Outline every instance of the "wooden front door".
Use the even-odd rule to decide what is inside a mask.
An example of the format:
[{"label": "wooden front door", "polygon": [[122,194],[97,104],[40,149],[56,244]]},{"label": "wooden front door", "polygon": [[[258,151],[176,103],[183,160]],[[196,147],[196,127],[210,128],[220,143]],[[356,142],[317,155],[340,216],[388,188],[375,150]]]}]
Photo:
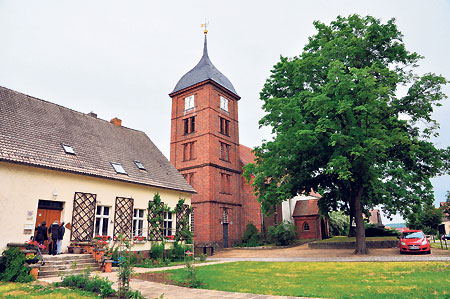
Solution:
[{"label": "wooden front door", "polygon": [[[42,222],[45,221],[48,229],[55,220],[60,221],[61,217],[61,210],[48,209],[38,208],[36,220],[36,227],[41,225]],[[44,244],[46,247],[45,251],[49,250],[48,249],[48,241],[45,241]]]}]

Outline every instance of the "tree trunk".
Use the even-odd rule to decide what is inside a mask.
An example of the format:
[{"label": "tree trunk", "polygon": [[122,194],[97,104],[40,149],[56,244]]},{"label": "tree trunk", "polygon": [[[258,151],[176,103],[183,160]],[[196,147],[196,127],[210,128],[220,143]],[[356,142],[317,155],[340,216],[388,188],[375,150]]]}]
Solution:
[{"label": "tree trunk", "polygon": [[352,203],[354,210],[354,214],[356,225],[356,246],[354,254],[368,254],[368,250],[366,246],[365,233],[364,221],[363,217],[363,213],[361,205],[361,198],[363,190],[363,189],[364,188],[360,187],[356,196],[352,198]]}]

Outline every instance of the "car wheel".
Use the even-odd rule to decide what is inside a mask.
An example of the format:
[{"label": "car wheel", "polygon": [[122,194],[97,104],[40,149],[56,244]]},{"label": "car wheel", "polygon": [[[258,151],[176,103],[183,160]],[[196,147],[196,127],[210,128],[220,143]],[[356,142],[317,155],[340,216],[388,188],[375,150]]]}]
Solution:
[{"label": "car wheel", "polygon": [[404,251],[400,251],[400,254],[405,254],[405,252]]},{"label": "car wheel", "polygon": [[431,254],[431,250],[429,250],[424,253],[428,254]]}]

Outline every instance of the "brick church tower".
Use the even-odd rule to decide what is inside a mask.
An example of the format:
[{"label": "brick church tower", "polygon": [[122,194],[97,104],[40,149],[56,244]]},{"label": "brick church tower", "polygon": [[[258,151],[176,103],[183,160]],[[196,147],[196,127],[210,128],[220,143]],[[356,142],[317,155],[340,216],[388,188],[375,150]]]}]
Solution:
[{"label": "brick church tower", "polygon": [[172,99],[170,161],[194,188],[198,193],[192,196],[193,217],[192,223],[196,248],[212,255],[214,248],[227,247],[240,240],[243,231],[244,219],[241,194],[242,185],[242,166],[239,151],[238,104],[240,98],[231,83],[212,63],[208,55],[206,34],[205,30],[203,55],[197,65],[180,79],[173,90],[169,95]]}]

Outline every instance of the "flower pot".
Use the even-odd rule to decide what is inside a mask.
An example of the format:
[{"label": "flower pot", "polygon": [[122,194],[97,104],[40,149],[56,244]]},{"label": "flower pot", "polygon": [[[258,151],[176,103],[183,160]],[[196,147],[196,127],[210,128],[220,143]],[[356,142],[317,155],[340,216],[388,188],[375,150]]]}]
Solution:
[{"label": "flower pot", "polygon": [[68,253],[73,253],[73,248],[75,247],[69,246],[68,249]]},{"label": "flower pot", "polygon": [[30,271],[30,275],[35,279],[39,278],[38,277],[39,271],[39,267],[33,267],[35,268],[31,268]]},{"label": "flower pot", "polygon": [[27,264],[34,264],[38,262],[40,260],[36,258],[32,258],[34,259],[29,259],[25,260]]},{"label": "flower pot", "polygon": [[83,249],[80,247],[74,247],[73,249],[73,253],[75,254],[79,254],[83,253]]},{"label": "flower pot", "polygon": [[112,261],[110,260],[106,260],[103,264],[102,268],[103,272],[107,272],[107,273],[111,272],[112,268]]}]

